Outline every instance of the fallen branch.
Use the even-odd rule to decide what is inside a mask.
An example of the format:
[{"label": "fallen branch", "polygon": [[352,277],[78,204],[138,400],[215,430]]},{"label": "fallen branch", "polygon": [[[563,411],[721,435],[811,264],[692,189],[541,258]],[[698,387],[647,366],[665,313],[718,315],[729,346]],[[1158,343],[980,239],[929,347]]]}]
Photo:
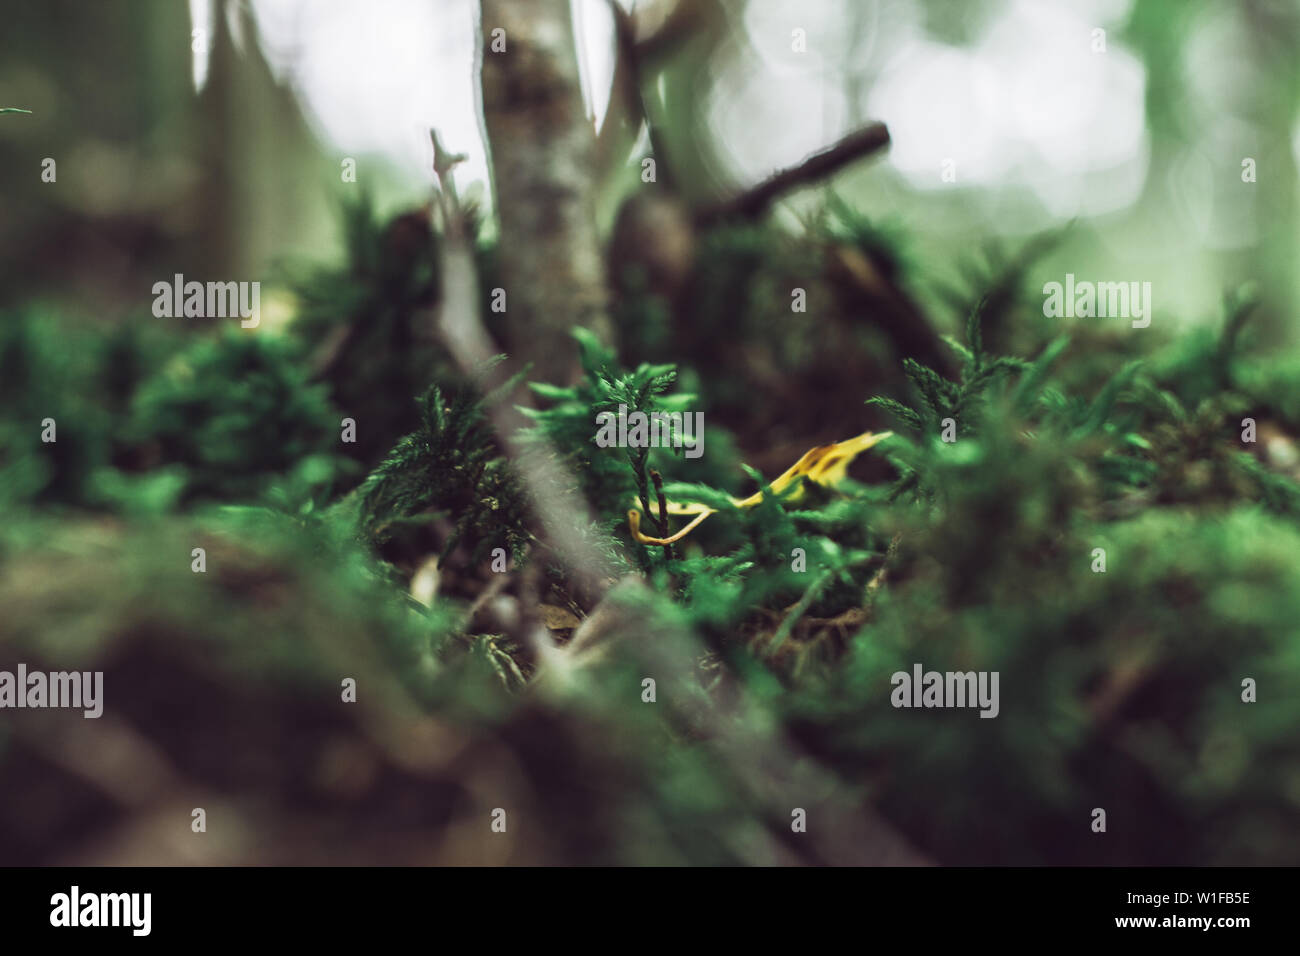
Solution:
[{"label": "fallen branch", "polygon": [[854,161],[885,148],[891,142],[887,128],[883,123],[873,123],[846,136],[832,146],[813,154],[796,166],[780,171],[757,185],[733,197],[697,210],[694,217],[697,227],[707,227],[729,220],[753,220],[759,218],[781,196],[797,188],[811,184],[827,177]]}]

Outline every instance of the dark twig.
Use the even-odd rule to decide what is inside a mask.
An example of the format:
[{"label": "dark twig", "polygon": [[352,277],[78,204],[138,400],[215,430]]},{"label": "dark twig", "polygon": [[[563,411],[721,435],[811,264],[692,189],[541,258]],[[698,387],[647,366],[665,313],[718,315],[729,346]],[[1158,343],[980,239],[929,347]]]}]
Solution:
[{"label": "dark twig", "polygon": [[754,187],[726,200],[703,207],[695,213],[696,225],[706,227],[731,219],[751,220],[759,218],[781,196],[796,188],[824,179],[850,163],[885,148],[891,142],[887,128],[883,123],[873,123],[846,136],[832,146],[811,155],[798,165],[778,172]]},{"label": "dark twig", "polygon": [[[669,534],[669,526],[667,512],[667,502],[663,487],[662,477],[656,469],[650,469],[649,474],[656,490],[659,512],[659,536],[667,538]],[[673,549],[671,543],[664,546],[665,559],[671,561],[673,557]]]}]

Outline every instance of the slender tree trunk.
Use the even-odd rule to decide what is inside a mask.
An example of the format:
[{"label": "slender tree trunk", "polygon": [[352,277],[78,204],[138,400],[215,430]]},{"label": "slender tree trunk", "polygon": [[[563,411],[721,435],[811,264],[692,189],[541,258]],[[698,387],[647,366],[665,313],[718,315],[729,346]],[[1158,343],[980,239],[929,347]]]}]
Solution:
[{"label": "slender tree trunk", "polygon": [[585,326],[612,343],[612,327],[607,313],[602,258],[595,225],[595,133],[584,109],[568,0],[481,0],[482,20],[481,77],[484,121],[490,146],[495,210],[500,228],[499,258],[506,296],[505,331],[512,359],[534,361],[534,379],[565,383],[577,375],[576,350],[568,331],[575,325]]}]

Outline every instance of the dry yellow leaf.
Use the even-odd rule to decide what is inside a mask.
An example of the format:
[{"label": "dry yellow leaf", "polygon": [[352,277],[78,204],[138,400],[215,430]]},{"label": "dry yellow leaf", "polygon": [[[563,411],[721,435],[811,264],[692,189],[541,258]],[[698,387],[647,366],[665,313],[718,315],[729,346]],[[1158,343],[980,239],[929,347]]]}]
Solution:
[{"label": "dry yellow leaf", "polygon": [[[873,433],[868,432],[835,444],[814,447],[807,452],[790,468],[770,483],[773,492],[779,494],[802,477],[825,487],[835,487],[845,478],[848,466],[859,454],[891,436],[892,432]],[[673,535],[663,538],[650,537],[640,532],[641,513],[637,507],[628,511],[629,528],[634,538],[641,543],[655,545],[670,544],[683,538],[716,510],[701,503],[682,503],[669,501],[665,503],[667,513],[676,516],[694,516],[693,520]],[[739,508],[753,507],[762,501],[763,495],[761,491],[744,499],[731,498],[732,503]],[[803,494],[802,485],[786,500],[797,501]]]}]

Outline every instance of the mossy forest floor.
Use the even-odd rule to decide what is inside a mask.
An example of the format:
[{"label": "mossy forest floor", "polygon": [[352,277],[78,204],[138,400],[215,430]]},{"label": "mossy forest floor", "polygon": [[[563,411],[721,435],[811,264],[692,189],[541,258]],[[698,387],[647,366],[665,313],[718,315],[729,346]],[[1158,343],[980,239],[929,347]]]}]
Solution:
[{"label": "mossy forest floor", "polygon": [[[285,274],[296,312],[291,325],[181,331],[148,318],[113,326],[32,306],[0,323],[0,665],[104,671],[105,716],[13,711],[0,726],[0,863],[601,863],[1288,864],[1300,859],[1300,360],[1257,343],[1244,294],[1183,325],[1044,319],[1032,268],[1042,244],[977,263],[935,327],[953,330],[942,371],[896,354],[860,299],[836,295],[834,262],[854,255],[902,289],[929,281],[884,233],[835,202],[804,236],[756,227],[718,229],[704,245],[685,318],[649,297],[619,303],[620,353],[577,334],[585,377],[487,397],[445,358],[428,318],[440,297],[439,238],[419,217],[380,221],[364,203],[350,211],[346,259]],[[576,553],[546,533],[529,480],[487,413],[532,395],[527,440],[567,475]],[[704,412],[707,454],[596,447],[596,414],[618,408]],[[1000,712],[893,707],[891,675],[924,669],[999,673]],[[807,483],[735,508],[814,446],[886,429],[894,436],[861,454],[836,488]],[[633,541],[626,512],[644,501],[643,533],[664,537],[686,520],[659,527],[655,474],[669,501],[706,503],[718,512],[670,547]],[[808,286],[813,314],[790,313],[791,286]],[[493,250],[479,245],[480,285],[492,288]],[[206,809],[206,833],[191,830],[193,808]],[[57,441],[41,441],[42,420],[56,421]]]}]

